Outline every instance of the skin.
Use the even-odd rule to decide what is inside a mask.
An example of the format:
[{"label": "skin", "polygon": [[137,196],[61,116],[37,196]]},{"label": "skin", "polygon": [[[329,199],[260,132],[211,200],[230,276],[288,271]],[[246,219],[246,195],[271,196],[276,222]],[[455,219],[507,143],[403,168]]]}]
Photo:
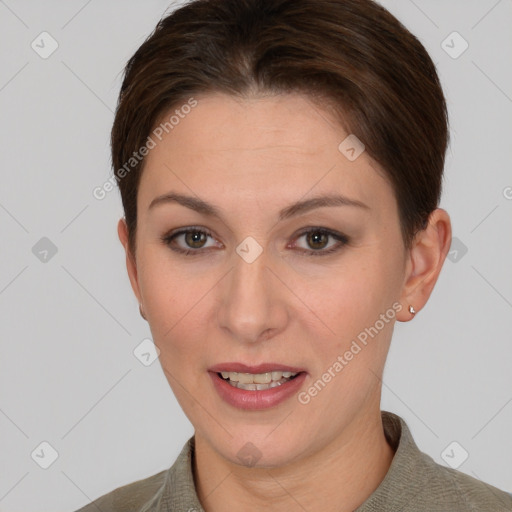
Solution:
[{"label": "skin", "polygon": [[[200,501],[207,512],[237,509],[351,511],[364,502],[383,480],[394,455],[384,436],[380,413],[381,379],[395,321],[411,321],[410,304],[419,312],[432,292],[451,243],[450,216],[442,208],[433,211],[427,228],[416,236],[411,250],[403,247],[395,193],[377,164],[365,151],[352,163],[337,148],[348,135],[332,117],[302,95],[261,96],[239,99],[220,94],[197,97],[198,105],[149,152],[138,192],[137,251],[130,254],[125,219],[120,219],[117,232],[125,249],[127,269],[133,290],[144,311],[160,355],[161,366],[183,410],[195,428],[196,447],[194,475]],[[237,361],[249,364],[275,362],[303,368],[308,374],[301,390],[307,390],[350,346],[360,332],[374,324],[396,302],[403,308],[308,404],[301,404],[295,396],[268,410],[244,411],[223,402],[213,386],[206,369],[221,362]],[[296,201],[335,192],[366,204],[367,208],[348,206],[324,207],[278,222],[278,211]],[[154,198],[171,191],[198,197],[220,208],[222,219],[209,217],[173,202],[148,208]],[[203,242],[181,236],[174,240],[174,246],[203,252],[189,257],[175,252],[160,239],[170,231],[189,226],[199,227],[212,233]],[[334,254],[308,256],[306,252],[324,251],[338,244],[335,239],[300,236],[300,229],[320,226],[350,237]],[[248,263],[237,254],[236,247],[249,235],[264,249],[254,262]],[[254,466],[240,462],[236,453],[250,441],[261,454]]]}]

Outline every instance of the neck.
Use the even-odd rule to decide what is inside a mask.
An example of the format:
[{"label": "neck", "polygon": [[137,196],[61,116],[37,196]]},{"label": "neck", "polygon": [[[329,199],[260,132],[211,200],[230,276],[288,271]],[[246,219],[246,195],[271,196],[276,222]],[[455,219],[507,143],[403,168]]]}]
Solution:
[{"label": "neck", "polygon": [[385,438],[379,409],[370,417],[366,416],[350,424],[343,433],[314,454],[284,466],[272,468],[244,467],[228,461],[215,452],[203,437],[195,435],[194,473],[199,500],[206,512],[218,512],[233,509],[248,509],[259,512],[268,511],[270,502],[273,509],[315,510],[343,512],[352,512],[366,500],[383,480],[391,464],[394,453]]}]

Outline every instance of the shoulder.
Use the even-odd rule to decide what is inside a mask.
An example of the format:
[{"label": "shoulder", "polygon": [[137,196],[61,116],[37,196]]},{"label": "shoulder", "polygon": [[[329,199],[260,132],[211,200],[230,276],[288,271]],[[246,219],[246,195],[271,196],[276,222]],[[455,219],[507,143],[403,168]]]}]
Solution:
[{"label": "shoulder", "polygon": [[491,485],[460,471],[449,468],[436,463],[431,457],[425,455],[427,468],[425,482],[425,497],[429,495],[434,498],[436,502],[445,507],[439,510],[453,511],[476,511],[512,512],[512,495]]},{"label": "shoulder", "polygon": [[179,455],[170,468],[155,474],[147,478],[136,481],[118,488],[98,498],[94,501],[76,511],[77,512],[149,512],[193,510],[202,510],[195,488],[192,465],[194,446],[194,435],[184,445]]},{"label": "shoulder", "polygon": [[419,450],[405,421],[395,414],[383,411],[382,417],[385,435],[395,453],[390,469],[380,486],[357,512],[373,512],[377,510],[399,510],[410,512],[479,512],[483,511],[496,512],[512,512],[512,495],[491,485],[458,470],[439,464],[429,455]]},{"label": "shoulder", "polygon": [[169,470],[165,470],[147,478],[136,481],[118,488],[98,498],[89,504],[77,510],[76,512],[119,512],[129,510],[135,512],[146,510],[146,506],[150,506],[152,502],[158,499],[160,493],[164,487],[165,481]]}]

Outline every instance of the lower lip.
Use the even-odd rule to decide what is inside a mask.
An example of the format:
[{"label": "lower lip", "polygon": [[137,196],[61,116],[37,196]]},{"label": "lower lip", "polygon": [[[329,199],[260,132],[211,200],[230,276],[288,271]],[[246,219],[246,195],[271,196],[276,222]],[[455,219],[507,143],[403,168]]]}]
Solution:
[{"label": "lower lip", "polygon": [[209,372],[214,384],[215,388],[222,399],[229,404],[237,408],[248,410],[261,410],[276,406],[298,392],[304,381],[306,376],[306,372],[302,372],[292,379],[278,386],[264,390],[257,390],[253,391],[240,389],[233,386],[223,379],[216,372]]}]

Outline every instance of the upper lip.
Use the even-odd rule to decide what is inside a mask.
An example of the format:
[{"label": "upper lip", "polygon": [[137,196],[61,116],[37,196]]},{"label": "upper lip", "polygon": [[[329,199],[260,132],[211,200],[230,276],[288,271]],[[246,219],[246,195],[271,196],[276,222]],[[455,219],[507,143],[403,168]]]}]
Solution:
[{"label": "upper lip", "polygon": [[286,371],[294,373],[299,373],[305,371],[304,369],[283,364],[270,362],[271,363],[263,363],[256,365],[248,365],[237,362],[226,362],[217,364],[209,368],[209,371],[218,373],[222,372],[226,372],[249,373],[254,374],[265,373],[275,371]]}]

